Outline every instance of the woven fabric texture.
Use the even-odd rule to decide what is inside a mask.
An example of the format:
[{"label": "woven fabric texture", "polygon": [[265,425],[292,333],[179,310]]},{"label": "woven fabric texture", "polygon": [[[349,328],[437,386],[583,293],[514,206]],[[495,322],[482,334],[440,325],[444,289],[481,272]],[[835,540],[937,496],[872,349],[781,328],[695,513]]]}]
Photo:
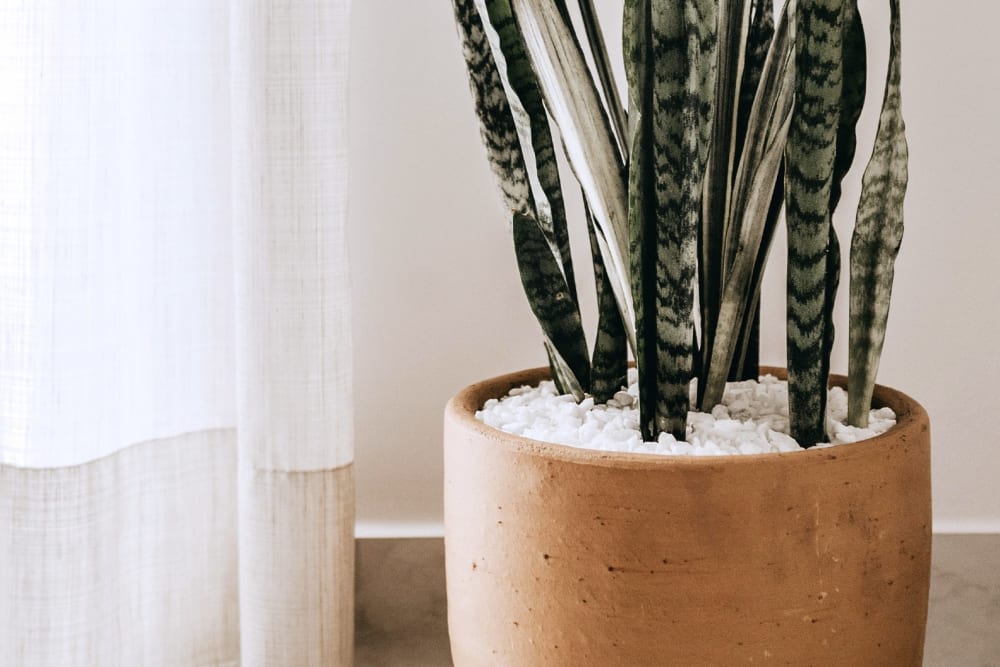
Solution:
[{"label": "woven fabric texture", "polygon": [[0,3],[0,663],[6,666],[265,665],[348,665],[352,663],[354,498],[350,303],[345,236],[347,184],[346,110],[349,0],[170,0],[14,0]]}]

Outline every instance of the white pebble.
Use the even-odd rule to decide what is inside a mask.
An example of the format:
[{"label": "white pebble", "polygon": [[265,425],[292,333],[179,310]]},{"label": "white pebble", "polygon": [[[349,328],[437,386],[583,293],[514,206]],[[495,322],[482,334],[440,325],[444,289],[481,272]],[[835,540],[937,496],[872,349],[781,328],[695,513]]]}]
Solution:
[{"label": "white pebble", "polygon": [[627,407],[632,405],[634,400],[632,395],[626,391],[620,391],[614,394],[613,399],[618,403],[620,407]]}]

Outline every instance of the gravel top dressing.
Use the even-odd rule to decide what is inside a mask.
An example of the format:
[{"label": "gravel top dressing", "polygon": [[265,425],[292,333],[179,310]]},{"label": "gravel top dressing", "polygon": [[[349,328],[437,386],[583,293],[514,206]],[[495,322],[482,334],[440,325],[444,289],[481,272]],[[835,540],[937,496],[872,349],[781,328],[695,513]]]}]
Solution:
[{"label": "gravel top dressing", "polygon": [[[716,406],[711,413],[689,412],[686,441],[678,441],[670,434],[661,434],[656,442],[643,442],[638,427],[638,386],[634,369],[629,369],[629,389],[618,392],[607,405],[596,405],[590,396],[577,405],[571,395],[558,395],[553,381],[544,381],[537,387],[525,386],[513,389],[502,399],[490,399],[476,415],[477,419],[495,428],[532,439],[582,448],[609,451],[701,456],[785,452],[803,450],[789,435],[787,383],[769,375],[763,376],[759,380],[728,383],[722,405]],[[869,438],[886,431],[896,423],[896,416],[890,408],[872,409],[868,428],[862,429],[846,425],[847,395],[843,389],[836,387],[829,390],[827,405],[827,431],[829,442],[818,446],[831,446]]]}]

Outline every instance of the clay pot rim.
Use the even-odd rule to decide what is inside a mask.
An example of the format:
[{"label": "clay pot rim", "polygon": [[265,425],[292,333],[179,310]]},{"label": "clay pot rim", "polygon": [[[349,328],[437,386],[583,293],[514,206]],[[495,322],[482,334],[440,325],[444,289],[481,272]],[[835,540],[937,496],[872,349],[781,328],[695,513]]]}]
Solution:
[{"label": "clay pot rim", "polygon": [[[509,373],[469,385],[460,391],[448,402],[445,412],[446,420],[478,435],[496,446],[505,448],[514,453],[530,455],[578,464],[620,468],[651,469],[670,467],[714,468],[721,466],[801,463],[806,465],[817,460],[847,459],[869,455],[880,445],[908,438],[929,429],[929,419],[925,410],[916,400],[897,390],[876,384],[873,396],[873,405],[891,407],[897,415],[897,424],[884,433],[868,439],[827,448],[811,448],[801,451],[744,455],[740,454],[710,456],[672,455],[600,451],[541,441],[501,431],[476,419],[475,414],[488,399],[503,396],[512,388],[526,384],[532,386],[549,377],[549,367],[539,367]],[[783,379],[787,376],[785,369],[762,365],[760,374],[770,374]],[[831,373],[829,385],[846,387],[847,377]]]}]

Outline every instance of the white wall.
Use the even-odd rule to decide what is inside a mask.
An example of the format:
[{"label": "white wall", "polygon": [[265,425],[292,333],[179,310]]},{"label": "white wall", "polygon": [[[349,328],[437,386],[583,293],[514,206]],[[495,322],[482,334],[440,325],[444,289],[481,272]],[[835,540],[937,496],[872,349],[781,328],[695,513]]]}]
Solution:
[{"label": "white wall", "polygon": [[[359,534],[434,534],[441,519],[441,415],[446,398],[466,384],[495,374],[545,363],[537,328],[520,288],[506,222],[486,164],[448,0],[358,0],[354,3],[351,105],[351,249],[354,291],[356,450]],[[943,15],[933,2],[903,2],[904,100],[911,154],[905,237],[897,267],[895,293],[879,380],[908,392],[928,408],[932,422],[935,519],[937,530],[1000,530],[1000,441],[979,415],[996,415],[1000,292],[996,266],[1000,239],[1000,128],[995,110],[1000,94],[994,27],[1000,23],[1000,5],[976,0],[960,0]],[[888,0],[861,0],[869,39],[871,68],[868,102],[859,133],[859,155],[836,222],[845,256],[858,195],[857,183],[871,148],[886,66]],[[777,239],[764,294],[763,362],[784,365],[783,237]],[[846,371],[846,292],[839,299],[839,335],[833,371]],[[597,1],[609,34],[620,32],[620,0]],[[574,232],[578,271],[588,264],[585,232]],[[594,310],[592,297],[583,303],[592,341]],[[579,221],[579,205],[570,208],[571,219]]]}]

